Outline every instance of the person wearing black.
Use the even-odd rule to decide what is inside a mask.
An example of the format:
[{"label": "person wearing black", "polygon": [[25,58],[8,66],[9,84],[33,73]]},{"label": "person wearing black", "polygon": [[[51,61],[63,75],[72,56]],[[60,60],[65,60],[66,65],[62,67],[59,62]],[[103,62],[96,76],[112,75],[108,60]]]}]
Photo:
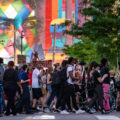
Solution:
[{"label": "person wearing black", "polygon": [[101,61],[102,66],[101,69],[101,75],[104,76],[106,74],[108,74],[108,77],[105,78],[102,85],[104,94],[104,100],[103,102],[104,108],[107,112],[108,111],[110,110],[109,97],[109,95],[105,93],[108,93],[110,88],[110,76],[111,72],[108,65],[108,60],[105,58],[104,57]]},{"label": "person wearing black", "polygon": [[17,86],[19,86],[21,91],[21,95],[23,92],[23,90],[21,85],[19,79],[17,72],[13,69],[14,65],[14,62],[12,61],[11,60],[8,64],[8,69],[6,69],[3,77],[3,88],[7,97],[8,102],[7,105],[7,110],[5,114],[5,115],[9,116],[7,115],[10,115],[10,110],[11,110],[13,115],[16,115],[15,104],[15,100],[14,99],[16,94],[17,88]]},{"label": "person wearing black", "polygon": [[20,79],[23,90],[23,93],[19,102],[16,107],[16,110],[21,110],[18,112],[22,112],[22,108],[24,105],[26,112],[26,114],[31,114],[30,105],[30,95],[29,91],[28,84],[30,80],[27,74],[27,65],[23,65],[22,69],[23,71],[19,73],[19,79]]},{"label": "person wearing black", "polygon": [[95,112],[92,110],[92,109],[96,103],[98,100],[99,102],[99,104],[101,108],[101,111],[104,115],[105,113],[103,105],[103,94],[102,83],[105,78],[108,77],[108,74],[105,74],[101,79],[101,76],[99,72],[98,72],[100,68],[99,64],[95,63],[97,64],[94,64],[95,71],[93,73],[94,84],[95,86],[94,90],[94,94],[93,98],[89,101],[87,111],[92,114],[93,113]]}]

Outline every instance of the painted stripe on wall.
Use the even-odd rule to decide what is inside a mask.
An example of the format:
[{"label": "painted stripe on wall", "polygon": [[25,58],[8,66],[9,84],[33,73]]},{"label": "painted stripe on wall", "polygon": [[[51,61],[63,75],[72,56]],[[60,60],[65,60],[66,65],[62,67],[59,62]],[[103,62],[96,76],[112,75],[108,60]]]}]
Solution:
[{"label": "painted stripe on wall", "polygon": [[[45,10],[46,15],[45,26],[45,49],[49,50],[52,44],[52,41],[50,33],[50,24],[52,20],[52,0],[46,0],[46,10],[45,8],[46,12]],[[47,51],[46,52],[47,54]]]},{"label": "painted stripe on wall", "polygon": [[59,18],[58,17],[58,0],[52,0],[52,20],[55,19]]},{"label": "painted stripe on wall", "polygon": [[76,0],[75,3],[75,17],[76,15],[75,19],[77,25],[78,22],[78,0]]},{"label": "painted stripe on wall", "polygon": [[41,26],[37,28],[37,35],[39,42],[38,40],[38,44],[42,44],[42,47],[44,50],[45,46],[45,0],[41,0],[43,1],[39,1],[39,5],[40,9],[36,12],[39,12],[37,13],[39,17],[39,18],[41,21]]},{"label": "painted stripe on wall", "polygon": [[62,0],[58,0],[58,18],[62,18]]}]

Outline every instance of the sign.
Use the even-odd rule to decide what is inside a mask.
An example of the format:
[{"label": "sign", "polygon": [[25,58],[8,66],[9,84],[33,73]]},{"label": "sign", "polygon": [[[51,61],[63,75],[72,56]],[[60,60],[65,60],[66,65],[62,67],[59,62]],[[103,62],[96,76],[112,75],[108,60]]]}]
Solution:
[{"label": "sign", "polygon": [[17,55],[17,64],[26,64],[26,56],[24,55]]},{"label": "sign", "polygon": [[33,67],[37,67],[35,66],[40,65],[44,67],[45,67],[49,68],[47,67],[52,67],[52,60],[46,60],[42,61],[32,61]]}]

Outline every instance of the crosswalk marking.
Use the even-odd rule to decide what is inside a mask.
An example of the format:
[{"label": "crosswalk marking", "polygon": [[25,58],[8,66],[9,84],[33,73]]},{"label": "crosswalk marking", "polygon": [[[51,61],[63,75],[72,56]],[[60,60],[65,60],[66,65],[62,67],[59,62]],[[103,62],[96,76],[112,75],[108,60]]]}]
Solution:
[{"label": "crosswalk marking", "polygon": [[33,120],[50,120],[48,119],[53,120],[55,119],[55,116],[53,115],[37,115],[33,117]]},{"label": "crosswalk marking", "polygon": [[111,116],[103,115],[96,115],[95,117],[99,120],[120,120],[120,118],[115,116]]}]

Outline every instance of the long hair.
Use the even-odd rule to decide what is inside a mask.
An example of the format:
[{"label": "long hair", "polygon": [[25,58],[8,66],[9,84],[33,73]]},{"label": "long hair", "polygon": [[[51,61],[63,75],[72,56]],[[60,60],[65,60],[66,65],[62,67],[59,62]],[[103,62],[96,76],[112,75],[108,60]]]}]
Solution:
[{"label": "long hair", "polygon": [[47,72],[47,74],[45,75],[51,74],[53,70],[53,67],[48,67]]}]

